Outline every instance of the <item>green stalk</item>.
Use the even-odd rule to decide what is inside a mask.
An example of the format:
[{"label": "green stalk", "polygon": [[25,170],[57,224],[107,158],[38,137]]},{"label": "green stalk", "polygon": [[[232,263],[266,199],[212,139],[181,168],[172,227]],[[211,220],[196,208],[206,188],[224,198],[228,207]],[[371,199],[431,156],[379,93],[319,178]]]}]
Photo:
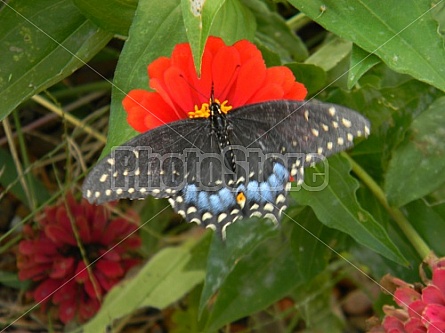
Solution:
[{"label": "green stalk", "polygon": [[[15,110],[12,112],[16,129],[17,135],[18,140],[24,166],[24,170],[29,170],[30,166],[30,162],[28,157],[28,153],[26,145],[21,127],[20,121],[17,110]],[[27,187],[29,191],[28,195],[29,195],[28,199],[30,200],[30,209],[33,210],[36,208],[36,204],[35,191],[31,173],[25,171],[25,175],[27,184]]]},{"label": "green stalk", "polygon": [[295,15],[287,20],[286,22],[289,28],[293,31],[297,31],[312,21],[311,19],[304,14],[303,13],[299,13]]},{"label": "green stalk", "polygon": [[429,247],[413,227],[409,221],[399,209],[395,207],[391,207],[388,202],[385,193],[369,174],[347,154],[343,152],[342,156],[347,158],[351,165],[354,172],[363,183],[365,183],[380,203],[384,207],[413,246],[422,259],[426,258],[432,251]]}]

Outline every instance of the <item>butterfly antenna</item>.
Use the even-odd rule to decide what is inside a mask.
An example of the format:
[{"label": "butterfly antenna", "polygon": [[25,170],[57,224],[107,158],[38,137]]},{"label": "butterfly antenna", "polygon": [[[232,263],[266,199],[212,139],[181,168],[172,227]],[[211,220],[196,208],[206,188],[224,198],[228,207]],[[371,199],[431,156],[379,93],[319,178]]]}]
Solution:
[{"label": "butterfly antenna", "polygon": [[[207,98],[207,96],[201,92],[187,80],[184,76],[185,75],[179,74],[179,78],[180,76],[186,83],[190,88],[198,94],[205,98]],[[213,91],[213,81],[212,83],[212,93]]]},{"label": "butterfly antenna", "polygon": [[[235,74],[240,67],[240,65],[238,64],[232,73],[230,79],[221,94],[224,95],[227,91],[229,87],[231,87],[232,84],[235,78]],[[212,83],[212,95],[213,93],[213,81]],[[213,97],[212,100],[213,102]]]}]

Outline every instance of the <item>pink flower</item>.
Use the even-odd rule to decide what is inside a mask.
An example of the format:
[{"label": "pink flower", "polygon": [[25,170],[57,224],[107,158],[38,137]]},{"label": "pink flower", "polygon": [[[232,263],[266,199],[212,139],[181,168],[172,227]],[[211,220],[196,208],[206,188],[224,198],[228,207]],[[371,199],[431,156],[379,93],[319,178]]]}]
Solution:
[{"label": "pink flower", "polygon": [[[36,228],[26,225],[23,230],[24,238],[19,244],[17,264],[21,281],[28,279],[36,282],[30,296],[42,305],[42,310],[49,308],[56,310],[58,318],[64,323],[74,320],[81,322],[85,321],[94,315],[99,309],[101,300],[111,287],[120,281],[124,276],[127,270],[139,262],[127,252],[140,247],[140,238],[135,232],[137,225],[122,217],[112,217],[110,210],[105,207],[91,205],[86,200],[76,201],[72,195],[68,194],[63,202],[46,208],[43,214],[37,218]],[[127,217],[134,221],[138,221],[138,217],[133,212],[129,212]]]},{"label": "pink flower", "polygon": [[417,288],[399,279],[387,275],[383,280],[389,281],[395,288],[393,295],[398,308],[391,306],[385,305],[383,309],[386,315],[382,325],[373,328],[370,332],[407,333],[441,333],[445,332],[445,258],[441,258],[428,261],[432,271],[432,279],[426,281],[424,286]]}]

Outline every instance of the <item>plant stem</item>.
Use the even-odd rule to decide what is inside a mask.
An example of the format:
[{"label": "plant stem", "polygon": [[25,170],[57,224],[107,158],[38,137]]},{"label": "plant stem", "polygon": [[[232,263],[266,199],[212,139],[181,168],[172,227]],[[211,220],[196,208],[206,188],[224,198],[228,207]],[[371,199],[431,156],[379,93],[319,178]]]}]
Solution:
[{"label": "plant stem", "polygon": [[313,20],[311,20],[311,19],[304,14],[303,13],[299,13],[288,19],[286,23],[287,23],[288,27],[293,31],[297,31],[299,30]]},{"label": "plant stem", "polygon": [[106,137],[99,133],[89,126],[72,115],[67,113],[63,110],[47,100],[38,95],[33,95],[32,100],[45,107],[51,111],[57,114],[61,117],[65,118],[65,119],[76,127],[80,127],[87,133],[93,136],[101,142],[106,143]]},{"label": "plant stem", "polygon": [[369,174],[347,154],[343,154],[352,165],[352,169],[357,176],[365,183],[381,204],[387,211],[411,243],[422,259],[426,258],[432,251],[429,247],[413,227],[409,221],[404,215],[399,208],[391,207],[388,202],[385,193]]}]

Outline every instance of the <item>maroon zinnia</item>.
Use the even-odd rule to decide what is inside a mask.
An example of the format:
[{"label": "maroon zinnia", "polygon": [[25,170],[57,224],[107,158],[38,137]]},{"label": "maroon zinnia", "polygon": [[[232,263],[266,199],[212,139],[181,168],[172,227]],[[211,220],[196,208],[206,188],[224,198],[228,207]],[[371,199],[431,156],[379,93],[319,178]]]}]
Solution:
[{"label": "maroon zinnia", "polygon": [[[19,276],[21,280],[29,279],[35,282],[35,287],[31,292],[31,297],[42,305],[42,309],[55,308],[59,319],[64,323],[74,320],[81,322],[85,321],[94,315],[99,309],[101,300],[109,289],[123,278],[128,269],[137,264],[138,260],[126,253],[140,247],[140,238],[135,232],[137,225],[128,221],[138,221],[137,215],[130,211],[128,218],[114,217],[106,207],[90,205],[85,199],[78,203],[70,193],[62,203],[46,208],[43,214],[37,218],[36,228],[26,225],[23,230],[24,238],[19,244],[18,253],[18,262]],[[74,227],[78,236],[76,241]]]}]

